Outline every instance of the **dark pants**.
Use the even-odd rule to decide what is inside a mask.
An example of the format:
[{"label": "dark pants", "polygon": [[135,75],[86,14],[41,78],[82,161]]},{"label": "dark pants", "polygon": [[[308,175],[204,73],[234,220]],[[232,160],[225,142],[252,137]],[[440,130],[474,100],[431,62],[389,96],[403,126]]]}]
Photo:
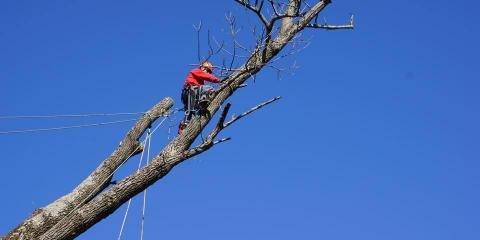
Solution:
[{"label": "dark pants", "polygon": [[181,100],[184,105],[185,116],[184,121],[187,122],[194,116],[192,115],[197,115],[199,108],[199,102],[205,101],[209,101],[209,96],[213,91],[213,87],[208,85],[203,85],[201,86],[185,86],[182,90]]}]

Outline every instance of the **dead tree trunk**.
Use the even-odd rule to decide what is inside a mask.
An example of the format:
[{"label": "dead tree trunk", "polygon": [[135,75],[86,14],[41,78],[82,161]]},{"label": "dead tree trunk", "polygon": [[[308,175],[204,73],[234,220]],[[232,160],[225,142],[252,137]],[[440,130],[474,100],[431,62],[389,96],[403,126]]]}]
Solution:
[{"label": "dead tree trunk", "polygon": [[[42,209],[35,211],[31,217],[26,220],[8,234],[5,238],[9,240],[18,239],[73,239],[112,213],[124,203],[166,175],[173,167],[182,162],[209,149],[216,144],[227,140],[230,138],[215,140],[217,135],[224,129],[242,117],[278,99],[276,98],[261,104],[226,123],[224,122],[230,106],[226,105],[216,126],[200,145],[192,147],[192,144],[214,115],[233,93],[246,81],[268,64],[300,32],[308,27],[326,29],[348,29],[353,28],[353,24],[337,26],[317,23],[315,17],[331,2],[327,0],[310,2],[298,0],[291,0],[284,6],[273,0],[260,1],[234,0],[257,15],[265,28],[261,39],[246,61],[239,67],[232,71],[222,80],[223,86],[217,92],[207,109],[209,114],[194,117],[183,132],[166,145],[160,153],[146,166],[139,171],[125,178],[110,188],[104,189],[105,185],[109,180],[113,170],[138,151],[138,139],[149,125],[157,118],[165,113],[172,106],[172,101],[168,98],[155,106],[132,128],[119,148],[108,158],[80,185],[70,194],[63,197]],[[264,4],[269,6],[274,14],[269,17],[265,16],[263,8]],[[98,189],[94,186],[103,186]]]},{"label": "dead tree trunk", "polygon": [[130,158],[143,150],[138,140],[149,126],[158,118],[167,114],[168,110],[173,106],[173,100],[170,98],[166,98],[158,103],[143,115],[127,134],[123,140],[121,145],[106,159],[81,183],[70,193],[56,200],[45,207],[35,210],[31,216],[9,233],[4,239],[36,239],[69,213],[76,207],[91,200],[109,184],[113,171]]}]

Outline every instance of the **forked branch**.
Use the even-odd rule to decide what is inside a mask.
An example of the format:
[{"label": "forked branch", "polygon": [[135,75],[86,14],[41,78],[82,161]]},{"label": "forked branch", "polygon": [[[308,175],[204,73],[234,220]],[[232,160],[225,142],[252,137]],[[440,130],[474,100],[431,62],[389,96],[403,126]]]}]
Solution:
[{"label": "forked branch", "polygon": [[271,28],[270,23],[270,22],[265,15],[264,16],[262,12],[263,2],[265,1],[260,1],[259,5],[258,2],[259,1],[256,1],[257,5],[251,5],[248,0],[233,0],[236,2],[240,4],[249,10],[250,10],[256,14],[259,18],[263,24],[267,29]]},{"label": "forked branch", "polygon": [[217,123],[215,128],[211,131],[203,143],[191,149],[184,152],[184,158],[190,158],[203,152],[209,149],[216,144],[221,143],[227,141],[231,139],[230,137],[221,139],[215,141],[215,139],[220,132],[240,119],[268,105],[280,99],[282,97],[278,96],[271,99],[262,103],[261,103],[237,116],[232,117],[232,119],[226,123],[225,122],[226,117],[230,109],[231,105],[230,103],[226,104]]},{"label": "forked branch", "polygon": [[[72,239],[80,234],[113,212],[129,199],[167,175],[172,168],[190,157],[200,154],[216,144],[229,140],[231,138],[215,139],[221,131],[240,119],[268,104],[279,99],[278,97],[261,104],[225,122],[229,107],[223,110],[219,121],[206,140],[198,146],[191,148],[192,144],[211,120],[215,114],[232,94],[249,79],[274,60],[286,46],[292,43],[301,31],[308,27],[332,30],[353,28],[353,17],[350,24],[340,25],[319,24],[315,19],[322,10],[329,4],[331,0],[320,0],[311,5],[306,4],[306,1],[296,0],[289,0],[287,4],[279,4],[273,1],[268,1],[273,7],[273,14],[270,19],[265,16],[265,8],[269,5],[263,6],[264,0],[233,0],[256,14],[263,23],[264,28],[252,51],[248,51],[249,55],[239,67],[226,67],[226,63],[222,66],[227,68],[228,74],[222,78],[222,86],[216,93],[207,109],[209,114],[194,117],[184,130],[164,147],[159,154],[154,157],[147,166],[125,178],[113,186],[93,195],[95,197],[84,203],[76,205],[75,210],[66,212],[49,221],[38,221],[42,226],[42,230],[36,231],[35,238],[24,235],[26,239],[50,240],[55,239]],[[225,52],[223,44],[218,44],[218,51],[212,48],[209,40],[210,53]],[[243,49],[234,42],[234,48]],[[200,23],[197,28],[197,37],[201,27]],[[232,52],[233,57],[238,56],[238,52]],[[308,8],[300,10],[302,4]],[[24,231],[31,231],[29,227]],[[272,26],[278,24],[278,28]],[[200,50],[198,56],[200,61]]]}]

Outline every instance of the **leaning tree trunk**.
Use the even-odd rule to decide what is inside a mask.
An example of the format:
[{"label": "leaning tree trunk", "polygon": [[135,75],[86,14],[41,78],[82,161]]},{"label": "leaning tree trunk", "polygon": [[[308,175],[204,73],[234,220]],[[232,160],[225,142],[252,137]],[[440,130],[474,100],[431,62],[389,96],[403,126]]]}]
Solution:
[{"label": "leaning tree trunk", "polygon": [[163,177],[176,165],[187,159],[188,155],[188,150],[194,140],[208,123],[213,115],[217,112],[222,104],[234,93],[237,88],[249,78],[256,73],[287,45],[290,40],[310,22],[313,17],[325,7],[325,3],[321,2],[314,6],[307,14],[296,23],[284,20],[283,22],[291,25],[284,29],[284,33],[279,35],[265,46],[267,50],[262,54],[263,51],[256,51],[244,66],[223,80],[227,83],[214,98],[208,108],[210,114],[201,116],[194,118],[184,131],[172,141],[151,161],[149,165],[143,168],[138,172],[126,178],[74,212],[66,218],[62,219],[57,225],[40,237],[40,240],[55,239],[72,239],[85,231],[98,222],[112,213],[124,203]]},{"label": "leaning tree trunk", "polygon": [[[333,26],[311,22],[331,1],[323,0],[308,6],[305,11],[300,11],[303,0],[290,0],[284,12],[280,13],[273,1],[267,0],[271,5],[275,16],[269,19],[262,14],[263,0],[257,1],[253,4],[247,0],[233,0],[256,14],[264,26],[264,38],[259,43],[243,65],[223,79],[223,85],[217,92],[207,109],[208,114],[194,117],[180,135],[173,139],[148,165],[109,188],[106,185],[114,170],[138,150],[138,140],[147,126],[171,107],[172,102],[169,97],[151,109],[127,135],[121,146],[106,160],[78,187],[70,194],[61,198],[43,209],[37,211],[29,218],[6,236],[7,240],[20,239],[36,239],[47,240],[73,239],[115,211],[124,203],[169,173],[172,168],[182,162],[209,149],[214,145],[229,139],[214,140],[218,133],[233,122],[254,110],[252,110],[224,124],[230,105],[226,105],[215,128],[201,144],[192,148],[192,144],[222,105],[248,79],[253,76],[269,63],[300,31],[307,27],[331,29],[351,29],[354,25]],[[253,109],[257,109],[264,105],[260,105]],[[94,186],[101,186],[98,190]]]},{"label": "leaning tree trunk", "polygon": [[113,171],[119,167],[123,163],[136,154],[142,151],[142,147],[138,140],[149,126],[158,118],[165,115],[173,105],[173,100],[170,98],[166,98],[154,106],[143,115],[127,134],[120,145],[115,149],[111,155],[107,158],[81,183],[71,192],[48,205],[42,208],[35,210],[33,214],[26,220],[9,233],[3,240],[32,239],[36,239],[69,213],[76,207],[88,202],[106,187],[110,182]]}]

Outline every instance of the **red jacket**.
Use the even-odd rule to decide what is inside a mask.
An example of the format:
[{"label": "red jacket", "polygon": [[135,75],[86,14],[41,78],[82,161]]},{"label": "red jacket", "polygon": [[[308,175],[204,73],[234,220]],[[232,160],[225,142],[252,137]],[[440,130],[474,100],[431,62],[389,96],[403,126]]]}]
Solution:
[{"label": "red jacket", "polygon": [[204,85],[204,81],[210,81],[208,82],[218,83],[219,79],[213,75],[209,73],[205,72],[198,68],[191,70],[188,74],[184,84],[184,86],[199,86]]}]

